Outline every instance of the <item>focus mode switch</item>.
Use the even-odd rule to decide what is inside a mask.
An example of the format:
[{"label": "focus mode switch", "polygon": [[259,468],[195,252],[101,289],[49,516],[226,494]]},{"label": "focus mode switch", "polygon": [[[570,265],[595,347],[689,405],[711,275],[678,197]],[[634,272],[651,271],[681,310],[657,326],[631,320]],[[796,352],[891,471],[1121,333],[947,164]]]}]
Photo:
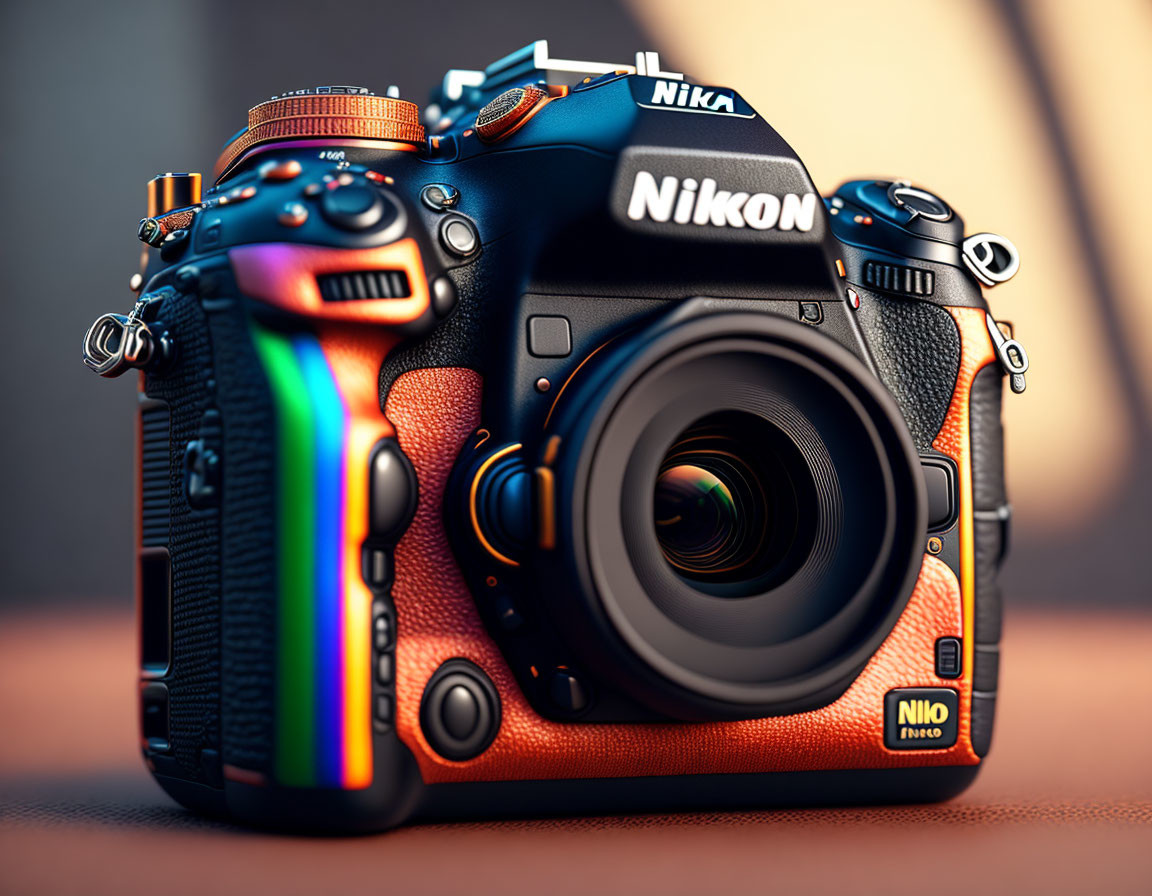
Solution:
[{"label": "focus mode switch", "polygon": [[937,677],[952,679],[960,677],[962,669],[962,644],[959,638],[953,637],[943,637],[937,640],[935,647],[935,669]]}]

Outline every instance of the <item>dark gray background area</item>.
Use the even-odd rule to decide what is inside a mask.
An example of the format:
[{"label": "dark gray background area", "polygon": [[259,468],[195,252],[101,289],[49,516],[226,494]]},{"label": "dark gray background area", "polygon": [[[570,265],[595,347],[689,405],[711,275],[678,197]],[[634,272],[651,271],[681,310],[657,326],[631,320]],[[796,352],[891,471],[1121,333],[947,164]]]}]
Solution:
[{"label": "dark gray background area", "polygon": [[[629,61],[637,49],[657,49],[623,5],[611,0],[587,0],[563,5],[511,0],[498,3],[372,3],[357,0],[321,5],[297,1],[163,3],[117,0],[95,3],[6,2],[0,11],[1,141],[0,285],[5,316],[0,353],[0,419],[5,423],[0,445],[0,608],[40,604],[132,604],[135,394],[130,381],[102,382],[81,365],[80,338],[99,312],[128,310],[132,301],[127,285],[140,253],[134,230],[144,210],[146,180],[167,169],[209,171],[223,141],[245,123],[247,108],[274,93],[324,83],[363,84],[381,92],[390,82],[420,104],[448,67],[477,68],[535,39],[547,36],[559,56]],[[1139,466],[1141,480],[1099,518],[1085,522],[1083,538],[1051,544],[1018,530],[1005,582],[1014,599],[1037,602],[1144,602],[1149,591],[1132,552],[1147,537],[1151,491],[1147,468]],[[676,57],[664,57],[667,68],[678,68]],[[1147,453],[1147,425],[1139,446]]]}]

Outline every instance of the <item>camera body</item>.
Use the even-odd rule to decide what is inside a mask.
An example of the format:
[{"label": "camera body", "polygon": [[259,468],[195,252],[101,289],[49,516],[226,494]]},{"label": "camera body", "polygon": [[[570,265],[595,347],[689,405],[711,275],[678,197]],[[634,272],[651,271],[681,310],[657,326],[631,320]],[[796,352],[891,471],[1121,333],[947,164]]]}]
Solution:
[{"label": "camera body", "polygon": [[996,573],[1008,542],[1000,404],[1005,372],[1020,391],[1027,355],[991,316],[981,290],[1015,274],[1015,248],[992,233],[965,238],[961,219],[938,197],[900,181],[853,181],[821,200],[797,154],[735,91],[690,84],[647,52],[629,66],[552,60],[540,41],[478,72],[450,71],[421,122],[413,104],[353,87],[300,91],[259,104],[220,158],[214,186],[200,197],[198,175],[158,176],[139,235],[148,246],[132,314],[103,316],[85,338],[86,363],[106,376],[140,368],[140,501],[141,749],[156,779],[183,805],[260,824],[330,830],[375,830],[420,817],[937,800],[970,783],[991,740],[1001,622]]}]

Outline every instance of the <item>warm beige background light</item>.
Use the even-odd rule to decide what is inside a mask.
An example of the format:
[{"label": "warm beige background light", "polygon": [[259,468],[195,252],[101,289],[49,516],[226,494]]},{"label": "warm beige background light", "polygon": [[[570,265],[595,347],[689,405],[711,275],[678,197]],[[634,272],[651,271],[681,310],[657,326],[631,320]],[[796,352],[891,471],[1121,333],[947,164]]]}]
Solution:
[{"label": "warm beige background light", "polygon": [[[904,176],[943,194],[963,215],[969,232],[992,229],[1014,240],[1023,258],[1020,275],[990,293],[996,315],[1014,322],[1033,362],[1027,394],[1006,399],[1010,488],[1020,525],[1037,534],[1075,527],[1107,501],[1133,458],[1130,423],[1115,396],[1117,382],[1065,202],[1055,159],[1013,45],[993,4],[980,2],[796,0],[630,0],[631,6],[669,60],[702,82],[734,86],[798,150],[822,191],[859,176]],[[1132,2],[1034,2],[1028,14],[1042,21],[1043,52],[1064,54],[1058,99],[1081,117],[1072,136],[1087,157],[1113,266],[1119,269],[1130,331],[1143,345],[1146,379],[1152,379],[1152,290],[1139,269],[1150,246],[1140,204],[1148,205],[1149,94],[1152,42],[1148,4]]]}]

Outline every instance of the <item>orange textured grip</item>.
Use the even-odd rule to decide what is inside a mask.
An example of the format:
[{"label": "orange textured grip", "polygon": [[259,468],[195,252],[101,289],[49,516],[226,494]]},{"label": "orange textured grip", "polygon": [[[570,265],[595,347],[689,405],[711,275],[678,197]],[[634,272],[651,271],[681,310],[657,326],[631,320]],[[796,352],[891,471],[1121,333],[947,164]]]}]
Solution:
[{"label": "orange textured grip", "polygon": [[[479,423],[481,380],[477,372],[461,369],[436,369],[407,372],[394,383],[385,406],[401,445],[415,467],[420,485],[416,518],[396,549],[396,579],[393,592],[398,622],[397,663],[398,735],[415,755],[426,783],[528,779],[576,778],[976,764],[979,760],[970,747],[970,675],[954,681],[937,679],[932,665],[936,638],[960,635],[964,627],[960,587],[952,571],[940,560],[926,555],[916,588],[896,627],[841,699],[813,712],[775,718],[713,723],[563,724],[538,717],[523,695],[497,646],[488,636],[451,551],[442,518],[444,488],[460,448]],[[463,656],[485,669],[500,693],[504,719],[494,743],[480,756],[464,763],[440,758],[425,741],[419,725],[419,706],[425,684],[442,661]],[[948,686],[960,692],[959,738],[953,747],[941,750],[891,751],[883,746],[883,696],[891,687]]]}]

